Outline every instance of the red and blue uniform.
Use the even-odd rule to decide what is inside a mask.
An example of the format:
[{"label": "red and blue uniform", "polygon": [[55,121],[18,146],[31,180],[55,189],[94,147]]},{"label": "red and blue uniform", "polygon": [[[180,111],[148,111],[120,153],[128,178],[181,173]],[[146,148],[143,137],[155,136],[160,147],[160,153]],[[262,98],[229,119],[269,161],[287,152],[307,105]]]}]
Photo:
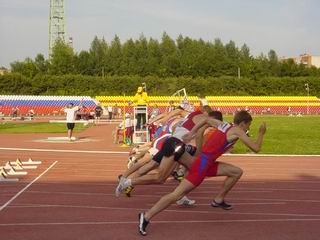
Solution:
[{"label": "red and blue uniform", "polygon": [[202,152],[196,159],[193,163],[186,178],[190,182],[195,186],[199,186],[201,184],[205,177],[212,177],[217,175],[218,168],[219,162],[215,161],[219,157],[234,145],[237,140],[230,142],[227,141],[227,133],[232,127],[232,125],[228,123],[223,123],[219,125],[216,131],[214,131],[202,148]]}]

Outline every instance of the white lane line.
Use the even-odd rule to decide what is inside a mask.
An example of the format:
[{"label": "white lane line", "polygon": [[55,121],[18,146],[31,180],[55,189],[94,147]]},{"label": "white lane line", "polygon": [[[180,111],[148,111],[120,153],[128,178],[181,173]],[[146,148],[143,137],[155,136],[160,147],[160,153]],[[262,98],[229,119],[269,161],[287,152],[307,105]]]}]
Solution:
[{"label": "white lane line", "polygon": [[[110,154],[127,154],[130,152],[126,151],[95,151],[75,150],[65,150],[51,149],[47,149],[27,148],[0,148],[0,150],[17,151],[30,151],[49,152],[61,152],[80,153],[91,153]],[[225,154],[222,156],[235,157],[320,157],[320,155],[299,155],[285,154],[281,155],[273,154]]]},{"label": "white lane line", "polygon": [[[284,205],[288,203],[282,202],[262,202],[260,203],[233,203],[231,204],[235,206],[242,205]],[[196,206],[209,206],[208,202],[207,204],[202,204],[196,203]],[[152,205],[154,204],[149,204]]]},{"label": "white lane line", "polygon": [[230,157],[234,156],[247,157],[320,157],[320,155],[308,155],[306,154],[302,155],[286,154],[223,154],[223,156],[226,156]]},{"label": "white lane line", "polygon": [[[233,190],[232,193],[271,193],[274,191],[264,190],[251,190],[253,191],[249,190]],[[191,195],[202,194],[211,194],[214,192],[212,191],[194,191],[196,192],[192,192]],[[168,191],[162,191],[158,192],[155,192],[155,194],[163,195],[168,193]]]},{"label": "white lane line", "polygon": [[20,195],[26,190],[35,182],[39,179],[55,165],[58,161],[55,161],[54,163],[43,172],[31,182],[20,191],[8,201],[0,207],[0,212],[6,207]]},{"label": "white lane line", "polygon": [[[240,219],[222,220],[184,220],[180,221],[176,220],[168,221],[152,221],[153,224],[169,224],[171,223],[182,224],[207,223],[226,223],[259,222],[308,222],[313,221],[317,222],[320,221],[320,218],[309,219],[303,218],[305,219],[286,218],[284,219],[244,219],[238,220]],[[0,224],[0,227],[11,226],[38,226],[59,225],[108,225],[131,224],[136,224],[139,222],[135,221],[112,221],[114,222],[107,221],[103,221],[101,222],[62,222],[40,223],[8,223]]]},{"label": "white lane line", "polygon": [[[238,198],[230,197],[231,202],[232,201],[236,200],[247,201],[264,201],[285,202],[299,202],[306,203],[304,202],[313,203],[320,203],[320,200],[308,199],[283,199],[263,198]],[[25,193],[38,194],[51,194],[72,195],[78,195],[99,196],[110,196],[115,197],[114,193],[106,193],[86,192],[58,192],[50,191],[52,192],[46,191],[28,191]],[[141,197],[142,198],[150,197],[151,198],[157,198],[157,199],[163,195],[151,194],[135,194],[134,197],[137,198]],[[208,200],[212,200],[212,197],[196,197],[195,200],[201,199]]]},{"label": "white lane line", "polygon": [[[248,215],[269,216],[275,216],[296,217],[320,217],[320,214],[305,214],[283,213],[277,213],[255,212],[245,212],[227,211],[229,212],[224,211],[204,210],[190,210],[195,208],[191,207],[186,207],[182,209],[168,209],[163,211],[167,212],[186,213],[212,214],[226,215]],[[24,205],[28,207],[32,207],[55,208],[74,208],[97,209],[114,210],[135,211],[143,211],[148,209],[137,208],[117,207],[107,207],[95,206],[73,205],[62,205],[56,204],[50,205],[43,204],[39,205]],[[212,206],[211,209],[213,209]]]},{"label": "white lane line", "polygon": [[[291,188],[293,189],[287,188],[270,188],[266,187],[260,188],[254,188],[256,187],[250,188],[251,187],[246,188],[238,187],[238,188],[232,191],[232,192],[237,191],[246,191],[244,190],[253,191],[260,191],[260,189],[263,189],[263,191],[269,191],[267,192],[274,191],[294,191],[299,192],[303,191],[310,192],[320,192],[320,190],[316,189],[303,189]],[[201,189],[219,190],[222,188],[220,187],[214,187],[216,186],[208,187],[202,186]],[[191,193],[212,193],[212,191],[194,191]]]},{"label": "white lane line", "polygon": [[28,148],[0,148],[0,150],[15,151],[24,151],[41,152],[54,152],[71,153],[83,153],[100,154],[129,154],[129,152],[125,151],[96,151],[78,150],[72,150],[54,149],[46,149]]}]

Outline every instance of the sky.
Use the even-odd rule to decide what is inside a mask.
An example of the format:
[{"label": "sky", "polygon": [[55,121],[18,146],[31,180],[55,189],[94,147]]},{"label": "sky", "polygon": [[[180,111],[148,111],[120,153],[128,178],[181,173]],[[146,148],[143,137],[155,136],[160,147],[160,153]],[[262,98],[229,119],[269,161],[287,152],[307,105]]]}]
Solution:
[{"label": "sky", "polygon": [[[75,51],[88,50],[94,37],[105,38],[109,43],[117,34],[123,42],[130,38],[137,39],[142,34],[148,38],[160,39],[164,31],[171,37],[175,39],[181,34],[196,39],[201,38],[206,41],[213,41],[219,37],[225,44],[231,40],[240,48],[244,43],[248,45],[254,57],[262,53],[267,54],[270,49],[275,50],[279,57],[291,57],[306,53],[314,55],[320,55],[320,32],[319,28],[320,18],[320,0],[314,0],[180,0],[65,0],[66,39],[73,37]],[[39,52],[48,57],[49,27],[49,10],[50,0],[0,0],[0,66],[9,67],[12,61],[22,61],[27,57],[34,58]]]}]

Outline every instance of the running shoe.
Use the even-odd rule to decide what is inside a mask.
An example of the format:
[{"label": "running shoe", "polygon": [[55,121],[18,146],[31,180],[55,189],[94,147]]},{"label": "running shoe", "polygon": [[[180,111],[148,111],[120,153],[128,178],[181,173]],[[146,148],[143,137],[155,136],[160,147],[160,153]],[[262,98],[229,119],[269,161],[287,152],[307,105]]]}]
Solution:
[{"label": "running shoe", "polygon": [[131,155],[128,159],[128,161],[127,165],[128,169],[132,167],[135,163],[137,163],[136,157],[132,156]]},{"label": "running shoe", "polygon": [[128,186],[130,187],[125,188],[123,192],[125,193],[127,197],[131,197],[131,192],[133,191],[134,187],[132,186]]},{"label": "running shoe", "polygon": [[179,182],[181,182],[184,178],[184,174],[183,173],[179,173],[176,171],[175,170],[172,174],[172,175],[176,181],[177,180]]},{"label": "running shoe", "polygon": [[211,202],[211,205],[212,207],[221,208],[225,210],[229,210],[233,209],[232,205],[228,204],[224,201],[223,201],[220,203],[219,203],[214,200]]},{"label": "running shoe", "polygon": [[132,186],[131,183],[131,179],[127,179],[123,177],[121,177],[118,185],[116,188],[115,193],[116,197],[119,197],[122,192],[124,192],[125,189]]},{"label": "running shoe", "polygon": [[138,225],[139,232],[142,236],[146,236],[147,235],[146,228],[149,223],[149,221],[147,221],[144,217],[144,213],[139,213],[139,227]]},{"label": "running shoe", "polygon": [[176,204],[182,206],[191,206],[195,205],[196,201],[194,200],[189,199],[187,196],[184,196],[184,197],[177,201]]},{"label": "running shoe", "polygon": [[116,188],[115,192],[115,196],[118,197],[119,197],[122,192],[124,189],[123,185],[124,185],[125,180],[126,182],[126,177],[125,179],[122,175],[119,175],[118,178],[119,182]]}]

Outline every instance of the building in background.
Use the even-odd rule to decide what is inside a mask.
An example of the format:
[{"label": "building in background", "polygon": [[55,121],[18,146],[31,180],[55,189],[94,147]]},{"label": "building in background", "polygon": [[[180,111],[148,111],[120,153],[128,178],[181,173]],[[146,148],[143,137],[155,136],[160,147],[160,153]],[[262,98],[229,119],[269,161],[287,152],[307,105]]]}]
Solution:
[{"label": "building in background", "polygon": [[0,67],[0,75],[3,75],[10,72],[7,68],[3,67]]},{"label": "building in background", "polygon": [[285,61],[291,59],[297,64],[302,64],[308,66],[306,67],[311,67],[313,66],[317,68],[320,68],[320,56],[314,56],[304,53],[306,54],[301,54],[300,56],[296,57],[289,58],[285,57],[281,58],[280,62],[281,61]]},{"label": "building in background", "polygon": [[300,63],[309,67],[314,66],[318,68],[320,68],[320,56],[312,56],[308,54],[303,54],[296,60]]}]

